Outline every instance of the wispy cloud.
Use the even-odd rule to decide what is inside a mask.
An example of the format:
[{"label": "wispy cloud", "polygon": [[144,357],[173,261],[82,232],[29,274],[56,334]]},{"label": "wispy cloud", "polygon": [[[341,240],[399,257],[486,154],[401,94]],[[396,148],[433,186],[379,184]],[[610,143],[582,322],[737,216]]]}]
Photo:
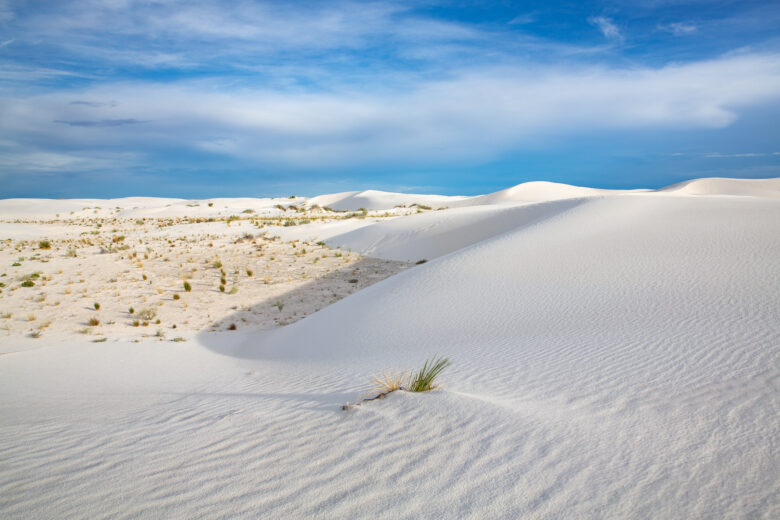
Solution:
[{"label": "wispy cloud", "polygon": [[622,41],[624,37],[617,25],[613,23],[612,19],[602,16],[589,17],[588,22],[598,28],[606,39]]},{"label": "wispy cloud", "polygon": [[53,122],[70,126],[79,127],[113,127],[145,123],[150,121],[143,121],[131,118],[126,119],[106,119],[98,121],[83,120],[79,121],[55,120]]},{"label": "wispy cloud", "polygon": [[747,152],[745,153],[711,153],[704,155],[708,158],[743,158],[760,157],[764,157],[776,155],[780,155],[780,153],[755,153]]},{"label": "wispy cloud", "polygon": [[698,26],[689,23],[675,22],[674,23],[664,24],[659,24],[657,29],[667,32],[671,33],[676,36],[680,36],[693,34],[698,31]]}]

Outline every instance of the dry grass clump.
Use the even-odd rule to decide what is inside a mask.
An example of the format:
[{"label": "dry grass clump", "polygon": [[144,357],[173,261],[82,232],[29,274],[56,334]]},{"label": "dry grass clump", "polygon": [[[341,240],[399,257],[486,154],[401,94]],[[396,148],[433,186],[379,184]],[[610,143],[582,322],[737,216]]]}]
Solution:
[{"label": "dry grass clump", "polygon": [[150,321],[156,316],[157,312],[154,308],[150,307],[138,311],[137,316],[144,321]]},{"label": "dry grass clump", "polygon": [[403,370],[389,371],[389,370],[375,376],[372,383],[372,389],[380,393],[387,393],[399,390],[409,386],[410,376],[409,372]]},{"label": "dry grass clump", "polygon": [[98,326],[100,323],[99,319],[95,317],[93,317],[88,321],[88,325],[91,326]]}]

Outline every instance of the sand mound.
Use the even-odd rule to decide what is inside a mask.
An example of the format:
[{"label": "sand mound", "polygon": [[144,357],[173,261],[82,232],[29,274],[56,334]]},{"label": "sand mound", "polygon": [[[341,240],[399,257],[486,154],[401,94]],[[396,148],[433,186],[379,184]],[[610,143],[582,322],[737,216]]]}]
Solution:
[{"label": "sand mound", "polygon": [[435,209],[448,206],[452,206],[454,202],[466,199],[466,197],[454,196],[426,195],[388,192],[373,190],[346,192],[319,196],[308,199],[307,203],[309,207],[316,204],[322,207],[329,207],[338,211],[349,210],[356,210],[363,208],[370,210],[389,210],[402,205],[409,206],[416,204],[431,207]]},{"label": "sand mound", "polygon": [[780,178],[762,179],[705,178],[678,183],[659,190],[664,193],[682,195],[725,195],[746,196],[780,198]]}]

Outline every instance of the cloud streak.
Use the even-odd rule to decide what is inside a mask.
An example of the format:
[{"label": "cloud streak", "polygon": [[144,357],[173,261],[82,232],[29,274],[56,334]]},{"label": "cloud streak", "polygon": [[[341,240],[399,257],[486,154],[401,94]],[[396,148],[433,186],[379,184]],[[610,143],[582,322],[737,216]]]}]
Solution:
[{"label": "cloud streak", "polygon": [[603,16],[595,16],[589,18],[588,21],[599,29],[605,38],[612,40],[622,41],[624,37],[619,28],[615,25],[611,19]]},{"label": "cloud streak", "polygon": [[[52,122],[75,127],[98,127],[102,128],[109,127],[114,127],[144,123],[148,123],[150,121],[143,121],[131,118],[125,119],[106,119],[98,121],[83,120],[79,121],[55,120]],[[95,106],[97,105],[91,104],[90,106]]]},{"label": "cloud streak", "polygon": [[[258,164],[285,164],[300,167],[347,167],[381,161],[402,166],[409,158],[422,162],[486,161],[515,150],[530,149],[547,139],[609,130],[719,128],[732,124],[744,109],[780,99],[780,56],[771,54],[728,57],[700,63],[652,68],[582,67],[578,69],[534,66],[459,71],[451,80],[419,81],[410,88],[357,92],[348,85],[338,91],[314,93],[242,88],[231,91],[209,82],[145,83],[133,82],[99,86],[78,93],[79,98],[92,100],[113,99],[114,103],[95,101],[73,104],[73,92],[4,98],[0,139],[23,139],[26,148],[44,149],[52,143],[68,147],[105,147],[164,148],[230,156]],[[111,132],[95,133],[92,129],[111,127]],[[68,125],[67,133],[57,129]]]}]

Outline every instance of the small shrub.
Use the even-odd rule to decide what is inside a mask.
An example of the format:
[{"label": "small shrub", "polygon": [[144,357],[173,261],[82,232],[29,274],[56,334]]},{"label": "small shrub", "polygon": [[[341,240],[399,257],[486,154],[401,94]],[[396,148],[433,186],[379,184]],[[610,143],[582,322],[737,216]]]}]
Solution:
[{"label": "small shrub", "polygon": [[416,262],[416,265],[420,265],[423,264],[427,262],[427,259],[421,259]]},{"label": "small shrub", "polygon": [[29,334],[29,336],[32,338],[36,339],[40,337],[41,335],[41,331],[34,331]]},{"label": "small shrub", "polygon": [[236,324],[235,323],[231,323],[228,328],[228,330],[236,330],[237,328]]},{"label": "small shrub", "polygon": [[46,240],[43,240],[39,242],[39,249],[43,249],[46,250],[51,249],[51,245],[50,241]]},{"label": "small shrub", "polygon": [[224,285],[220,285],[219,287],[219,291],[222,292],[226,291],[225,290],[225,286]]},{"label": "small shrub", "polygon": [[421,392],[433,390],[437,386],[434,382],[440,373],[451,364],[448,358],[440,358],[438,359],[426,360],[424,366],[415,374],[411,378],[409,386],[409,390],[413,392]]},{"label": "small shrub", "polygon": [[99,319],[95,317],[93,317],[88,321],[88,325],[91,326],[98,326],[100,323]]},{"label": "small shrub", "polygon": [[179,294],[177,293],[176,292],[173,296],[174,301],[175,300],[179,300],[180,298]]},{"label": "small shrub", "polygon": [[134,309],[135,308],[131,307],[128,309],[128,313],[132,315],[133,313],[134,315]]},{"label": "small shrub", "polygon": [[98,338],[91,341],[91,342],[96,343],[100,343],[108,341],[106,337],[101,337],[103,338]]},{"label": "small shrub", "polygon": [[248,277],[252,277],[253,275],[253,271],[251,269],[247,268],[246,271],[246,273]]},{"label": "small shrub", "polygon": [[135,327],[139,327],[140,324],[139,320],[135,320],[132,322],[132,326]]},{"label": "small shrub", "polygon": [[278,308],[279,312],[283,311],[284,305],[281,301],[277,301],[273,304]]},{"label": "small shrub", "polygon": [[12,266],[17,267],[17,266],[21,266],[21,263],[17,262],[12,263]]},{"label": "small shrub", "polygon": [[410,375],[408,372],[399,370],[395,372],[388,371],[375,376],[373,381],[372,388],[379,393],[387,393],[402,389],[408,385],[410,379]]},{"label": "small shrub", "polygon": [[219,269],[221,269],[223,264],[222,263],[220,260],[217,260],[213,262],[213,267]]},{"label": "small shrub", "polygon": [[183,285],[186,292],[190,292],[192,289],[191,285],[189,282],[185,281]]},{"label": "small shrub", "polygon": [[224,276],[222,276],[220,280],[220,282],[223,286],[224,285],[228,282],[226,282],[226,277]]},{"label": "small shrub", "polygon": [[146,321],[150,321],[156,316],[157,312],[154,308],[150,307],[143,309],[138,312],[138,316],[141,320]]},{"label": "small shrub", "polygon": [[95,309],[95,310],[99,310],[100,308],[100,304],[96,302],[93,305]]},{"label": "small shrub", "polygon": [[358,283],[359,280],[357,279],[350,279],[349,282],[350,283],[354,284]]},{"label": "small shrub", "polygon": [[29,280],[24,280],[21,284],[22,287],[32,287],[36,284],[33,281],[28,279]]},{"label": "small shrub", "polygon": [[238,292],[238,288],[237,286],[233,286],[230,291],[230,292],[228,293],[232,295],[237,293]]},{"label": "small shrub", "polygon": [[186,339],[182,337],[176,337],[171,340],[174,342],[182,342],[186,341]]}]

